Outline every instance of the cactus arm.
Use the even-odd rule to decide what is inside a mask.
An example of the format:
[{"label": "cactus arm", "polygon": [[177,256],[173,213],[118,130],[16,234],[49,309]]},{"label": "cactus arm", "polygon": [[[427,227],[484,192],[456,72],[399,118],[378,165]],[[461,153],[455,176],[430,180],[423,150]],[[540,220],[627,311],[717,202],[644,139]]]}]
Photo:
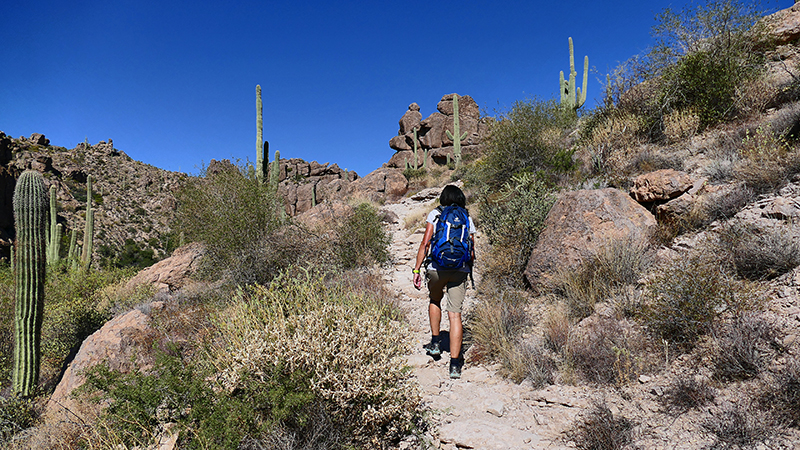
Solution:
[{"label": "cactus arm", "polygon": [[588,60],[588,55],[586,55],[584,61],[584,69],[582,85],[582,89],[579,89],[577,93],[578,94],[577,105],[578,108],[583,106],[586,101],[586,95],[588,84],[588,69],[589,65]]},{"label": "cactus arm", "polygon": [[568,87],[565,83],[564,72],[560,70],[559,75],[559,85],[560,97],[560,101],[563,106],[567,101]]},{"label": "cactus arm", "polygon": [[261,89],[260,85],[256,85],[256,109],[257,119],[256,162],[256,176],[259,182],[264,182],[264,159],[263,136],[263,111],[261,95]]},{"label": "cactus arm", "polygon": [[13,203],[18,250],[15,277],[15,335],[14,366],[12,374],[12,391],[19,396],[28,397],[33,394],[38,381],[41,351],[41,332],[44,304],[44,291],[46,256],[45,241],[48,200],[42,176],[37,171],[24,171],[18,180],[14,192]]},{"label": "cactus arm", "polygon": [[72,229],[70,235],[70,243],[69,250],[67,256],[68,265],[72,264],[76,258],[77,229]]},{"label": "cactus arm", "polygon": [[15,245],[12,241],[12,244],[10,248],[10,266],[12,274],[14,273],[15,267]]}]

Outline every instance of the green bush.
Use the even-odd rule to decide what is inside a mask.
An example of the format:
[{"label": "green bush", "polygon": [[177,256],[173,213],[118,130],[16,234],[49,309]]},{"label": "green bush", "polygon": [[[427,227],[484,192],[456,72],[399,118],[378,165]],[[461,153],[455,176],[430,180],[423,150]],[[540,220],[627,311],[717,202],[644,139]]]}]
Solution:
[{"label": "green bush", "polygon": [[27,398],[22,398],[13,396],[8,398],[0,396],[0,446],[10,443],[14,435],[33,426],[36,422],[41,412],[37,407],[35,399]]},{"label": "green bush", "polygon": [[542,172],[550,174],[557,174],[568,172],[573,169],[571,145],[567,144],[566,136],[574,126],[576,118],[573,111],[562,108],[556,100],[541,101],[536,99],[516,102],[512,108],[498,120],[493,122],[485,145],[486,149],[485,156],[474,163],[465,178],[468,184],[498,190],[520,172]]},{"label": "green bush", "polygon": [[[542,180],[529,173],[523,173],[514,177],[506,183],[500,192],[491,196],[484,197],[480,205],[480,211],[476,218],[477,224],[487,236],[492,247],[483,268],[484,278],[487,282],[520,288],[524,285],[523,273],[534,245],[543,228],[545,219],[555,201],[555,196]],[[476,255],[477,260],[483,255]]]},{"label": "green bush", "polygon": [[174,229],[184,233],[188,242],[201,242],[206,245],[207,253],[203,260],[201,274],[209,278],[220,278],[229,280],[236,284],[247,284],[257,282],[269,282],[264,270],[272,261],[264,260],[265,251],[265,240],[276,232],[283,223],[282,203],[268,184],[259,183],[254,176],[249,177],[246,170],[232,165],[219,165],[223,168],[205,174],[204,178],[191,179],[177,194],[178,206]]},{"label": "green bush", "polygon": [[337,227],[337,236],[336,249],[342,266],[346,269],[370,266],[375,263],[384,264],[388,262],[390,258],[388,247],[391,242],[391,238],[383,226],[381,218],[375,209],[368,203],[361,203]]}]

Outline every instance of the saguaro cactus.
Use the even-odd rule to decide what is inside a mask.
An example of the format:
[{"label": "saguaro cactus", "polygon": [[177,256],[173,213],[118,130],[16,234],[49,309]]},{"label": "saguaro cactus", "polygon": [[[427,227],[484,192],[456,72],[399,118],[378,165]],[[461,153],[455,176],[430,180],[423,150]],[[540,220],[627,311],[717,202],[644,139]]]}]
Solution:
[{"label": "saguaro cactus", "polygon": [[260,85],[256,85],[256,101],[257,123],[257,139],[256,146],[257,150],[256,157],[256,176],[259,182],[265,182],[266,178],[266,169],[268,165],[268,144],[263,141],[263,108],[261,94],[261,89]]},{"label": "saguaro cactus", "polygon": [[280,153],[277,149],[275,152],[275,159],[271,165],[270,182],[271,186],[276,190],[277,190],[279,182],[280,170]]},{"label": "saguaro cactus", "polygon": [[59,258],[62,230],[62,225],[57,223],[57,205],[56,186],[51,184],[49,192],[50,196],[49,208],[50,212],[49,216],[50,218],[49,232],[47,234],[47,245],[46,256],[48,265],[58,264]]},{"label": "saguaro cactus", "polygon": [[81,264],[84,270],[88,270],[91,264],[93,240],[93,232],[94,212],[92,208],[92,176],[87,176],[87,200],[85,220],[84,242],[81,257]]},{"label": "saguaro cactus", "polygon": [[454,120],[454,131],[452,134],[448,129],[446,132],[447,137],[452,140],[454,146],[453,151],[455,162],[455,166],[457,169],[460,165],[461,159],[461,140],[465,139],[468,132],[460,133],[460,126],[458,102],[458,95],[454,94],[453,100]]},{"label": "saguaro cactus", "polygon": [[570,36],[569,41],[570,67],[570,72],[568,81],[565,80],[563,71],[560,71],[560,77],[559,84],[561,97],[561,105],[571,109],[576,110],[582,106],[586,100],[586,94],[588,83],[588,54],[584,60],[584,67],[582,89],[576,87],[576,77],[577,73],[575,70],[573,44],[572,38]]},{"label": "saguaro cactus", "polygon": [[17,261],[15,275],[15,337],[14,366],[12,376],[12,389],[15,394],[25,397],[31,396],[38,382],[40,362],[41,332],[44,304],[45,264],[46,266],[45,241],[48,201],[43,178],[38,172],[28,170],[24,172],[17,181],[13,199],[17,246]]},{"label": "saguaro cactus", "polygon": [[418,152],[418,139],[417,134],[418,128],[414,126],[413,131],[413,148],[414,168],[415,170],[419,169]]}]

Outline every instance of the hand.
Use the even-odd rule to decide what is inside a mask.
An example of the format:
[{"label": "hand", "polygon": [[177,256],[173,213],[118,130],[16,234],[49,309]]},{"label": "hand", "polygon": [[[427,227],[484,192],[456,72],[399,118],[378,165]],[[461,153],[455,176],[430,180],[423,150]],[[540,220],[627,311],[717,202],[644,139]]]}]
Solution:
[{"label": "hand", "polygon": [[420,290],[422,285],[422,278],[420,273],[414,273],[413,276],[413,283],[414,287],[418,290]]}]

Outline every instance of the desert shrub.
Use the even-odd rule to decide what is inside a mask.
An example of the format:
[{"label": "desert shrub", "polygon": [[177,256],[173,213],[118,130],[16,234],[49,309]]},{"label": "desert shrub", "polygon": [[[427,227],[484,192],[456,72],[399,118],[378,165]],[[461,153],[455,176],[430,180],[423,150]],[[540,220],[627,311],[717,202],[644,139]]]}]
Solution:
[{"label": "desert shrub", "polygon": [[479,213],[476,218],[478,225],[486,234],[492,247],[483,270],[485,279],[504,286],[520,287],[524,285],[523,273],[536,240],[543,227],[546,217],[555,201],[555,197],[542,180],[529,173],[517,175],[504,185],[500,192],[490,197],[485,197],[481,203]]},{"label": "desert shrub", "polygon": [[500,374],[517,383],[529,379],[534,387],[539,387],[553,383],[557,366],[554,358],[546,348],[546,344],[538,339],[523,339],[523,333],[530,328],[529,316],[526,310],[527,301],[524,293],[510,289],[503,289],[486,296],[465,319],[470,335],[470,341],[474,348],[473,357],[476,361],[497,362],[501,364]]},{"label": "desert shrub", "polygon": [[662,407],[666,413],[675,416],[682,414],[690,410],[707,404],[713,401],[716,395],[715,391],[710,385],[703,381],[698,381],[693,377],[679,377],[674,379],[665,389],[662,396],[659,397]]},{"label": "desert shrub", "polygon": [[427,172],[424,168],[413,168],[409,167],[409,168],[404,169],[403,174],[408,181],[412,181],[413,180],[422,178],[426,176]]},{"label": "desert shrub", "polygon": [[571,329],[570,319],[565,308],[556,307],[555,309],[551,310],[544,320],[544,346],[556,354],[562,354],[568,342]]},{"label": "desert shrub", "polygon": [[769,127],[760,127],[753,131],[747,131],[740,148],[741,158],[734,171],[736,178],[743,181],[758,194],[772,192],[787,182],[790,176],[800,170],[800,162],[796,153],[792,153],[786,139]]},{"label": "desert shrub", "polygon": [[613,318],[598,317],[594,319],[588,319],[575,328],[569,337],[566,349],[567,359],[572,366],[584,380],[593,383],[615,384],[620,385],[635,379],[642,370],[643,362],[641,357],[645,341],[636,331]]},{"label": "desert shrub", "polygon": [[738,404],[728,404],[708,416],[701,424],[701,430],[715,440],[708,448],[711,449],[734,449],[757,448],[760,444],[769,446],[776,438],[778,433],[766,413],[753,407],[749,404]]},{"label": "desert shrub", "polygon": [[685,109],[681,110],[676,110],[664,116],[663,120],[664,124],[664,134],[668,141],[672,143],[679,142],[691,138],[698,132],[700,125],[700,117],[690,109]]},{"label": "desert shrub", "polygon": [[598,174],[621,172],[628,164],[630,154],[642,143],[639,135],[642,124],[636,115],[624,113],[612,109],[607,112],[600,111],[586,118],[586,123],[581,129],[583,147],[588,153],[588,157],[583,163],[591,169],[589,173]]},{"label": "desert shrub", "polygon": [[725,311],[743,311],[753,308],[759,299],[758,293],[752,290],[749,285],[738,282],[720,267],[720,263],[699,253],[694,252],[675,259],[648,280],[646,292],[648,298],[641,317],[647,328],[659,338],[667,341],[678,348],[687,349],[692,347],[699,337],[706,334],[716,322],[720,314]]},{"label": "desert shrub", "polygon": [[507,113],[502,114],[499,120],[492,122],[489,136],[485,142],[486,150],[483,157],[474,163],[466,180],[476,186],[492,189],[499,189],[520,172],[543,172],[553,174],[565,173],[573,169],[572,154],[566,140],[566,136],[573,126],[576,118],[573,112],[566,110],[555,100],[542,101],[534,100],[517,101]]},{"label": "desert shrub", "polygon": [[625,294],[624,286],[635,284],[653,259],[646,243],[630,239],[615,239],[601,246],[596,253],[586,259],[577,267],[559,270],[550,282],[554,293],[564,300],[571,318],[579,320],[593,313],[595,304],[618,293]]},{"label": "desert shrub", "polygon": [[62,271],[52,271],[48,273],[45,289],[45,307],[42,331],[42,376],[46,379],[57,375],[65,358],[78,349],[84,339],[98,329],[110,318],[109,311],[99,307],[102,299],[100,292],[105,288],[132,274],[129,270],[116,269],[112,270],[93,270],[87,271],[66,269]]},{"label": "desert shrub", "polygon": [[279,366],[260,374],[260,378],[239,386],[239,391],[228,395],[218,395],[204,379],[212,375],[209,368],[196,367],[194,363],[179,356],[162,353],[157,357],[155,366],[146,374],[137,370],[124,374],[99,364],[88,372],[85,391],[96,390],[104,394],[95,398],[112,400],[104,412],[99,427],[100,439],[126,445],[147,445],[154,438],[154,434],[166,423],[177,423],[188,448],[209,448],[238,449],[245,437],[269,435],[278,423],[301,433],[305,427],[314,427],[311,401],[315,398],[309,384],[310,380],[302,373],[284,373]]},{"label": "desert shrub", "polygon": [[751,280],[768,280],[781,275],[800,265],[800,243],[789,230],[778,226],[764,229],[750,223],[734,220],[727,223],[717,231],[720,254],[726,255],[739,277]]},{"label": "desert shrub", "polygon": [[34,425],[38,419],[41,412],[41,408],[36,406],[36,399],[29,399],[12,396],[7,398],[0,395],[0,446],[4,446],[10,443],[14,435]]},{"label": "desert shrub", "polygon": [[346,217],[338,228],[337,250],[342,266],[346,269],[369,266],[375,263],[384,264],[389,261],[390,256],[388,250],[391,238],[384,228],[380,217],[375,209],[369,203],[362,203],[356,207],[352,213]]},{"label": "desert shrub", "polygon": [[336,275],[334,280],[327,282],[320,278],[300,273],[293,277],[279,276],[267,287],[255,286],[237,295],[229,306],[214,320],[220,330],[214,365],[221,369],[217,381],[224,390],[231,392],[253,384],[257,387],[267,374],[276,373],[284,377],[300,375],[313,395],[314,408],[324,411],[342,435],[345,444],[376,448],[388,445],[411,432],[420,420],[421,403],[409,370],[404,366],[403,357],[408,351],[405,326],[400,322],[397,310],[380,296],[371,295],[369,290],[357,292],[341,281],[357,274]]},{"label": "desert shrub", "polygon": [[622,416],[615,416],[605,403],[601,401],[595,401],[588,409],[584,410],[567,433],[567,437],[575,443],[576,448],[583,450],[617,450],[625,448],[633,443],[633,429],[635,425],[632,421]]},{"label": "desert shrub", "polygon": [[753,26],[763,15],[756,4],[730,0],[712,1],[688,4],[682,11],[664,9],[657,17],[653,32],[656,39],[656,45],[644,55],[637,55],[619,66],[610,77],[606,92],[605,110],[616,109],[639,116],[643,124],[642,129],[650,140],[660,140],[673,131],[674,114],[689,109],[697,119],[697,131],[750,111],[749,104],[741,98],[742,89],[759,78],[764,54],[755,50],[756,46],[761,45],[765,35],[762,25]]},{"label": "desert shrub", "polygon": [[753,378],[766,369],[776,353],[776,349],[780,347],[777,340],[779,333],[777,327],[762,316],[750,313],[745,313],[735,317],[731,320],[717,326],[713,334],[715,346],[712,358],[715,376],[724,380],[736,380]]},{"label": "desert shrub", "polygon": [[245,175],[247,171],[232,165],[222,166],[218,170],[205,172],[205,177],[190,179],[176,195],[178,202],[174,229],[184,233],[187,241],[203,242],[207,249],[200,272],[207,277],[228,278],[239,284],[268,281],[260,271],[271,262],[262,259],[264,241],[282,225],[281,202],[268,184],[259,183],[254,176]]},{"label": "desert shrub", "polygon": [[800,357],[793,355],[780,367],[766,377],[757,396],[757,402],[761,409],[768,410],[779,423],[796,428],[800,427]]}]

